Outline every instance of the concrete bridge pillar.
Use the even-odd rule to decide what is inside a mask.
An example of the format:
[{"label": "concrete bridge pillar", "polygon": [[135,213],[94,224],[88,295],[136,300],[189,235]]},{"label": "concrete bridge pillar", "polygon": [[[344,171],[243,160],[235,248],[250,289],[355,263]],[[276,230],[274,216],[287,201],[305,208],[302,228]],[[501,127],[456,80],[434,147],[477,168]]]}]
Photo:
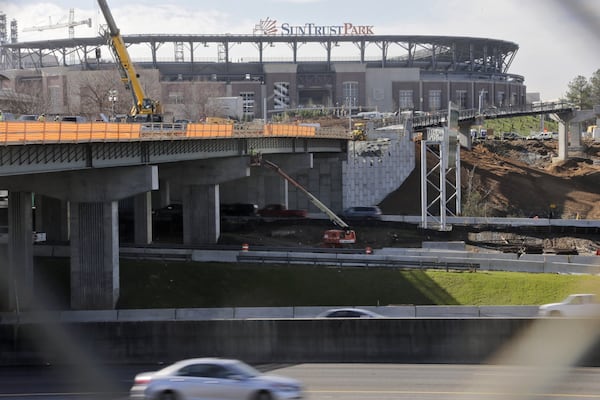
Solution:
[{"label": "concrete bridge pillar", "polygon": [[560,121],[558,124],[558,156],[555,158],[558,160],[566,160],[568,157],[568,142],[567,131],[566,126],[564,122]]},{"label": "concrete bridge pillar", "polygon": [[135,244],[151,244],[153,236],[152,225],[152,192],[146,192],[134,196],[134,240]]},{"label": "concrete bridge pillar", "polygon": [[35,194],[35,231],[45,233],[47,242],[65,242],[69,240],[69,206],[68,201],[62,200],[39,194]]},{"label": "concrete bridge pillar", "polygon": [[119,297],[119,251],[118,228],[118,202],[114,201],[86,203],[78,202],[71,203],[71,282],[71,309],[113,309]]},{"label": "concrete bridge pillar", "polygon": [[153,208],[157,209],[159,208],[163,208],[171,204],[171,187],[169,179],[164,179],[160,178],[159,181],[159,186],[158,190],[152,192],[152,202]]},{"label": "concrete bridge pillar", "polygon": [[184,244],[197,244],[208,243],[212,244],[217,243],[220,235],[220,211],[219,188],[219,184],[207,184],[205,185],[188,185],[184,186],[182,195],[183,217],[183,240]]},{"label": "concrete bridge pillar", "polygon": [[278,175],[274,176],[264,176],[264,194],[265,194],[263,206],[269,204],[282,204],[287,207],[289,207],[288,182]]},{"label": "concrete bridge pillar", "polygon": [[249,176],[249,160],[245,157],[233,157],[226,159],[183,162],[175,165],[160,166],[160,173],[161,179],[168,179],[172,187],[180,188],[183,213],[183,242],[187,244],[216,243],[220,235],[220,183],[232,181]]},{"label": "concrete bridge pillar", "polygon": [[458,140],[461,147],[466,149],[471,150],[472,146],[472,139],[470,131],[472,125],[468,124],[459,124],[459,131]]},{"label": "concrete bridge pillar", "polygon": [[32,204],[32,193],[23,191],[16,192],[10,191],[8,205],[8,246],[7,250],[8,262],[6,266],[9,271],[2,271],[2,275],[8,280],[8,306],[10,310],[22,310],[31,308],[33,305],[33,255]]},{"label": "concrete bridge pillar", "polygon": [[[70,202],[71,264],[71,307],[75,309],[90,309],[113,308],[119,296],[119,257],[118,222],[118,201],[141,193],[145,193],[158,188],[158,171],[156,166],[138,166],[132,167],[94,169],[29,175],[25,178],[21,176],[0,177],[0,187],[8,188],[9,192],[33,192]],[[19,296],[27,301],[27,294],[33,291],[32,265],[33,266],[31,193],[22,193],[15,195],[17,200],[9,198],[9,208],[13,207],[9,221],[9,246],[8,253],[10,271],[22,270],[25,277],[21,279],[25,288],[14,285],[11,294],[16,290],[23,294]]]},{"label": "concrete bridge pillar", "polygon": [[569,146],[571,149],[580,150],[582,147],[581,134],[582,130],[581,127],[581,123],[576,122],[572,122],[568,124],[569,128],[568,130],[569,134]]}]

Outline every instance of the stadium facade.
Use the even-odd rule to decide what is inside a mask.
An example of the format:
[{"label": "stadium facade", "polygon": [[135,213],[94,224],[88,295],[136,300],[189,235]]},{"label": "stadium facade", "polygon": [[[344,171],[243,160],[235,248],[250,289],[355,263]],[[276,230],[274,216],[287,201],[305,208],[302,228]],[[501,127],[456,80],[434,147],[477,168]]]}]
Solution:
[{"label": "stadium facade", "polygon": [[[197,119],[205,112],[201,105],[206,97],[225,96],[243,97],[244,115],[248,118],[264,118],[265,114],[288,109],[312,107],[333,107],[390,112],[407,110],[434,111],[446,108],[449,100],[464,108],[519,105],[526,103],[526,90],[523,77],[507,72],[518,50],[518,44],[501,40],[470,37],[393,35],[378,35],[375,26],[357,26],[349,23],[327,26],[297,25],[266,19],[255,25],[253,35],[124,35],[124,41],[131,47],[146,49],[146,53],[137,64],[150,96],[160,99],[167,112],[174,118]],[[89,114],[95,107],[85,103],[90,91],[89,76],[98,76],[100,71],[115,71],[115,66],[104,38],[96,37],[27,42],[5,43],[2,48],[0,83],[3,90],[43,93],[45,112]],[[118,89],[124,105],[118,109],[124,113],[130,97],[115,76],[113,82],[106,78],[113,91]],[[106,99],[95,104],[105,112],[114,111],[114,105]],[[252,50],[253,54],[235,58],[235,51],[243,46]],[[170,46],[173,50],[171,58],[159,57],[161,51]],[[337,50],[343,46],[346,55],[338,56]],[[267,57],[277,51],[278,59]],[[301,49],[311,48],[307,56]]]}]

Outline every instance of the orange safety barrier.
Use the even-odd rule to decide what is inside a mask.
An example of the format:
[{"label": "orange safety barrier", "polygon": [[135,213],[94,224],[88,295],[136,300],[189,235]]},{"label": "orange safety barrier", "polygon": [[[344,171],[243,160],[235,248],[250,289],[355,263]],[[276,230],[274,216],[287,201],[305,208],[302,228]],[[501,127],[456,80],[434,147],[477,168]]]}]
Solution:
[{"label": "orange safety barrier", "polygon": [[[75,142],[140,140],[144,131],[143,138],[154,140],[180,138],[229,138],[234,136],[234,124],[211,124],[197,123],[187,124],[185,130],[172,130],[167,123],[164,128],[159,124],[151,127],[136,123],[116,123],[98,122],[76,123],[69,122],[7,121],[0,121],[0,144],[45,143]],[[252,133],[256,135],[290,137],[316,137],[316,127],[291,124],[269,124],[258,130],[240,130],[236,132]]]},{"label": "orange safety barrier", "polygon": [[233,137],[234,124],[213,124],[195,123],[187,124],[186,137]]},{"label": "orange safety barrier", "polygon": [[287,124],[270,124],[264,126],[264,136],[284,136],[301,137],[316,136],[316,127],[312,126],[307,126]]},{"label": "orange safety barrier", "polygon": [[107,123],[101,122],[78,123],[48,122],[29,121],[25,122],[11,122],[5,121],[0,123],[0,143],[8,144],[25,143],[23,142],[38,143],[74,142],[136,140],[140,138],[140,124]]}]

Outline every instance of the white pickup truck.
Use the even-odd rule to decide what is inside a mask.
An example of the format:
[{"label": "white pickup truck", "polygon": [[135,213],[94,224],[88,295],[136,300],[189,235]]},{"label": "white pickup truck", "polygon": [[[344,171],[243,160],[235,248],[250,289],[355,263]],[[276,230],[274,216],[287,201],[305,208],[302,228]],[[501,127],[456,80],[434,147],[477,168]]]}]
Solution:
[{"label": "white pickup truck", "polygon": [[540,305],[538,315],[542,316],[571,317],[579,317],[600,316],[600,304],[596,295],[592,294],[571,294],[563,302]]}]

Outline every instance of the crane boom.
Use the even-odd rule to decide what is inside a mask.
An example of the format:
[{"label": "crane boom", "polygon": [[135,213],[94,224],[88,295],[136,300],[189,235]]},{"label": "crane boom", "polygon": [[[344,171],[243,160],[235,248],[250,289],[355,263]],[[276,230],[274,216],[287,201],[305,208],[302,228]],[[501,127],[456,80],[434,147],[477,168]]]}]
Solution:
[{"label": "crane boom", "polygon": [[273,170],[297,188],[301,190],[309,199],[314,205],[327,215],[332,222],[339,227],[343,229],[350,229],[349,225],[346,223],[316,197],[286,173],[276,164],[266,159],[262,159],[261,162],[265,165]]},{"label": "crane boom", "polygon": [[134,104],[130,113],[132,117],[139,114],[148,115],[153,121],[160,120],[161,111],[159,103],[147,97],[142,86],[138,75],[132,62],[126,46],[106,1],[107,0],[98,0],[99,6],[103,14],[108,26],[107,39],[108,44],[112,51],[119,69],[121,80],[124,84],[126,88],[132,92]]}]

